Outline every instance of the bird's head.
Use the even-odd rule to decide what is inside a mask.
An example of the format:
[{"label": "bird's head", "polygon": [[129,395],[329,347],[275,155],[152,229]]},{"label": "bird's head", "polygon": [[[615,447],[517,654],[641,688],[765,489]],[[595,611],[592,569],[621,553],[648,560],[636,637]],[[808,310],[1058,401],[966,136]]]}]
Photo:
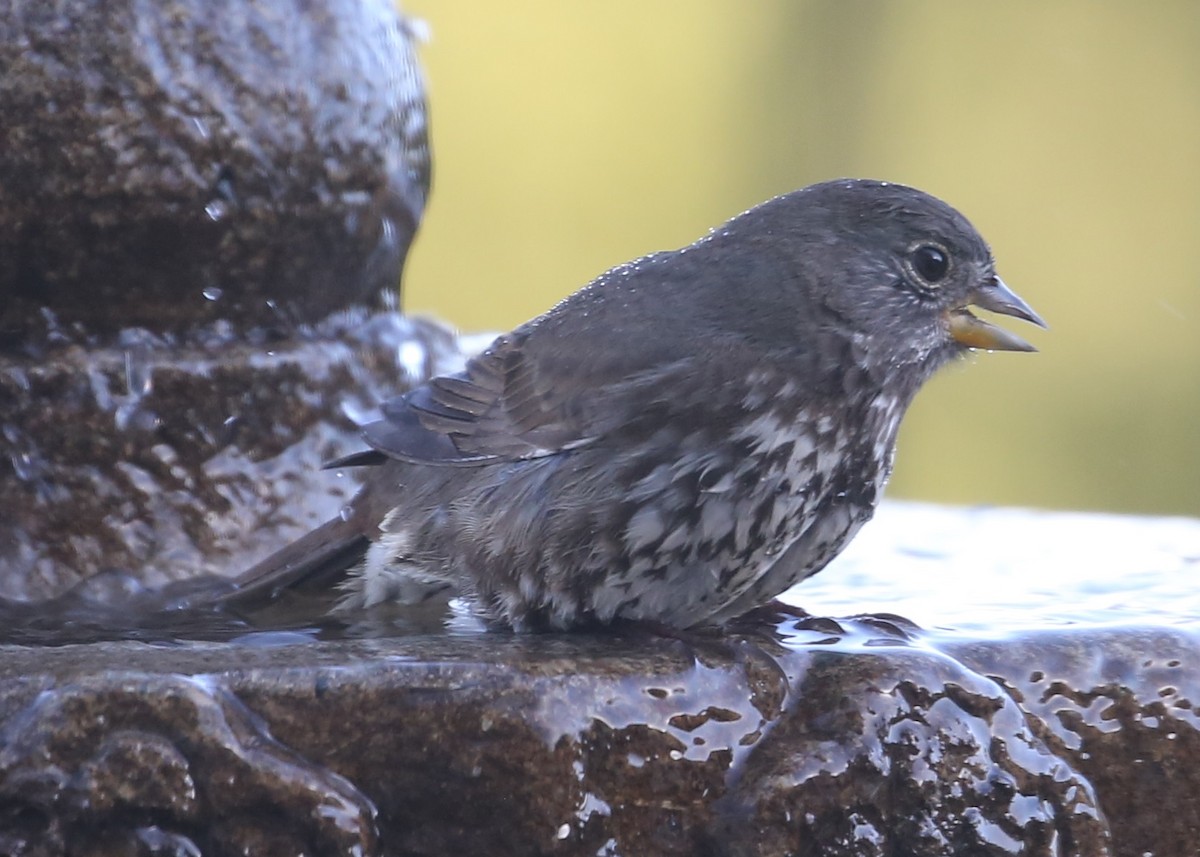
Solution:
[{"label": "bird's head", "polygon": [[[773,279],[765,294],[737,295],[741,308],[733,311],[754,315],[757,329],[770,329],[776,343],[788,338],[801,349],[818,348],[821,340],[832,340],[850,347],[863,368],[880,377],[902,372],[918,385],[943,363],[972,349],[1031,351],[1035,348],[1020,337],[975,316],[971,306],[1046,326],[1039,316],[998,277],[988,244],[963,215],[933,196],[903,185],[869,180],[840,180],[819,184],[773,199],[731,221],[715,237],[735,240],[748,253],[769,252],[791,276]],[[832,372],[841,356],[831,351],[827,361]]]},{"label": "bird's head", "polygon": [[[804,241],[820,248],[807,255],[816,262],[808,277],[830,324],[843,324],[872,362],[881,365],[920,365],[928,374],[952,357],[973,349],[1020,351],[1037,350],[1022,338],[971,313],[971,306],[1045,326],[1041,318],[998,277],[988,244],[962,214],[935,197],[906,186],[875,181],[847,180],[815,185],[799,193],[805,207],[822,213],[812,221],[826,224],[825,231],[815,225]],[[846,272],[836,279],[821,276],[821,270]]]}]

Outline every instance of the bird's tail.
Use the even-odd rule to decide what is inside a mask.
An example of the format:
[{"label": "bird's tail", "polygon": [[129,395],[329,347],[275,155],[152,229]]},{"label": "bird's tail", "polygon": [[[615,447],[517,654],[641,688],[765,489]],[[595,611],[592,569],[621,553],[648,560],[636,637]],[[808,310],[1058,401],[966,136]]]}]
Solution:
[{"label": "bird's tail", "polygon": [[230,607],[240,609],[254,609],[270,603],[284,591],[318,591],[327,589],[339,583],[363,557],[370,542],[354,522],[339,517],[331,520],[265,558],[231,581],[229,588],[214,597],[214,606]]}]

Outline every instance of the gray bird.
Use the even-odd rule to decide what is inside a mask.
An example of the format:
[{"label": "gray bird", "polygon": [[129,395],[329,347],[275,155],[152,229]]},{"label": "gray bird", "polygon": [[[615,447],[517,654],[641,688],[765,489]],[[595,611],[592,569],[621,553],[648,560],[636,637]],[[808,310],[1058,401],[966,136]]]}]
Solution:
[{"label": "gray bird", "polygon": [[362,430],[370,450],[337,463],[375,468],[346,513],[249,570],[229,600],[250,602],[302,581],[342,579],[343,610],[422,598],[438,588],[454,590],[491,623],[520,630],[572,629],[632,618],[681,628],[726,620],[757,606],[824,567],[872,515],[890,472],[899,422],[920,386],[941,366],[971,349],[1033,351],[1027,342],[970,314],[969,305],[1045,325],[997,276],[988,246],[963,215],[931,196],[901,184],[840,179],[767,200],[683,249],[653,254],[612,269],[547,312],[497,339],[459,374],[440,377],[383,405],[383,418]]}]

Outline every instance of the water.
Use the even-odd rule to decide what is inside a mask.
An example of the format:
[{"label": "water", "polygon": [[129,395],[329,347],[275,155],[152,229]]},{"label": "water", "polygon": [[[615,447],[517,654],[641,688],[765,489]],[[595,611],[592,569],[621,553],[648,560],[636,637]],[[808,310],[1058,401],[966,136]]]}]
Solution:
[{"label": "water", "polygon": [[[1191,582],[1200,564],[1200,521],[1181,518],[1151,518],[990,508],[961,509],[892,501],[885,504],[849,548],[823,572],[793,588],[781,599],[813,616],[797,627],[778,626],[780,635],[795,645],[875,646],[875,639],[922,640],[935,646],[938,638],[1002,639],[1023,631],[1084,627],[1200,625],[1200,594]],[[109,639],[230,641],[240,645],[284,646],[321,640],[427,636],[470,637],[488,632],[463,601],[414,607],[384,606],[352,615],[330,616],[338,593],[282,593],[270,606],[245,613],[212,608],[206,594],[228,587],[224,579],[195,579],[156,590],[140,588],[131,577],[115,571],[93,577],[59,599],[35,606],[0,602],[0,641],[50,645]],[[869,633],[858,639],[832,617],[865,616]]]},{"label": "water", "polygon": [[1023,630],[1069,626],[1184,625],[1200,622],[1200,588],[1195,587],[1195,576],[1200,570],[1200,520],[988,508],[958,509],[916,503],[886,502],[850,546],[821,573],[793,588],[782,599],[817,615],[841,616],[862,613],[898,613],[930,631],[991,636]]}]

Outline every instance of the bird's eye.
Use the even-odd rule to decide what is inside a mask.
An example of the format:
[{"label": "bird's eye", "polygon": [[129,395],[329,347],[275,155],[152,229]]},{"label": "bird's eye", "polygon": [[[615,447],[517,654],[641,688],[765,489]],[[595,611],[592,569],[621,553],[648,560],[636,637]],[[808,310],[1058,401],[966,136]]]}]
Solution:
[{"label": "bird's eye", "polygon": [[929,244],[923,244],[916,247],[911,251],[909,259],[913,270],[926,284],[933,285],[938,283],[946,277],[950,266],[949,258],[946,252],[942,248]]}]

